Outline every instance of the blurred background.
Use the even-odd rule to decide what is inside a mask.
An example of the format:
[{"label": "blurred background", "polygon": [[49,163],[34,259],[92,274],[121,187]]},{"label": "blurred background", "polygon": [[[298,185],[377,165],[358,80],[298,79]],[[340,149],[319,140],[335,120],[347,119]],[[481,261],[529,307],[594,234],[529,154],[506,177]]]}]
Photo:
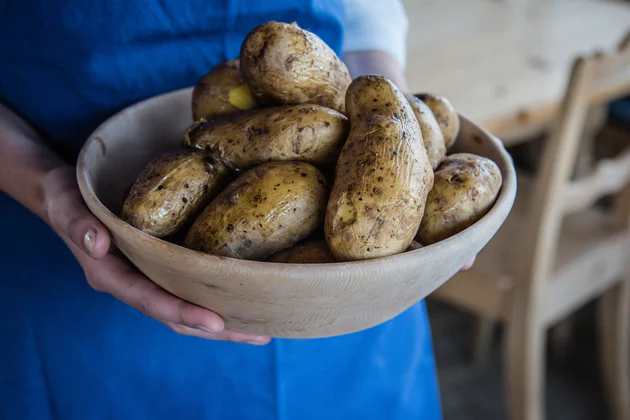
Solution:
[{"label": "blurred background", "polygon": [[[411,93],[431,92],[447,96],[458,111],[481,124],[505,143],[519,168],[518,204],[504,227],[479,257],[473,271],[459,274],[428,299],[445,419],[533,419],[543,412],[548,419],[630,419],[630,350],[628,346],[630,323],[630,113],[630,41],[630,5],[629,1],[597,0],[404,0],[409,20],[407,76]],[[585,60],[575,66],[578,56]]]}]

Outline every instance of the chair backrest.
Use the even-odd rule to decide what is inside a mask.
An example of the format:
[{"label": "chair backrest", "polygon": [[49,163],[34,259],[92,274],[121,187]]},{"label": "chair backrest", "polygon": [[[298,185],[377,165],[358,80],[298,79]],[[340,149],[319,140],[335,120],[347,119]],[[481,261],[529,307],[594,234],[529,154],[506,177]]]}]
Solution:
[{"label": "chair backrest", "polygon": [[530,203],[529,225],[523,238],[523,253],[519,270],[531,283],[530,287],[539,289],[552,273],[563,218],[568,214],[584,210],[591,206],[602,196],[616,193],[623,190],[615,206],[615,219],[630,227],[630,188],[623,187],[630,182],[630,147],[616,158],[602,161],[586,177],[571,179],[577,158],[578,150],[589,108],[598,103],[603,103],[630,93],[630,32],[616,52],[596,54],[590,57],[579,57],[574,63],[558,123],[543,152],[542,161]]}]

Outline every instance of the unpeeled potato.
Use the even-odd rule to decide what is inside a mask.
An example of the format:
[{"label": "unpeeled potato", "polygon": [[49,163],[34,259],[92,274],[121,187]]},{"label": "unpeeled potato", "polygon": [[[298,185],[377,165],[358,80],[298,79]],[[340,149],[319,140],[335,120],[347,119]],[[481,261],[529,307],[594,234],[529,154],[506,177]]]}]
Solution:
[{"label": "unpeeled potato", "polygon": [[249,88],[244,79],[240,70],[240,60],[236,59],[218,65],[198,81],[193,90],[192,101],[193,119],[198,122],[200,119],[211,120],[221,116],[236,114],[236,113],[254,108],[258,106]]},{"label": "unpeeled potato", "polygon": [[138,229],[157,237],[163,237],[176,233],[197,215],[229,178],[230,172],[226,166],[215,161],[204,152],[195,150],[175,150],[161,154],[146,165],[133,184],[123,205],[122,219]]},{"label": "unpeeled potato", "polygon": [[425,246],[441,241],[462,231],[483,217],[490,209],[496,200],[502,184],[502,177],[499,167],[490,159],[465,152],[448,156],[436,172],[434,185],[428,197],[425,212],[416,239]]},{"label": "unpeeled potato", "polygon": [[439,124],[444,137],[444,142],[447,149],[451,148],[455,142],[459,133],[460,125],[459,117],[453,105],[445,97],[426,93],[418,95],[418,96],[431,110]]},{"label": "unpeeled potato", "polygon": [[270,21],[255,28],[247,35],[241,47],[240,62],[242,72],[256,98],[266,104],[298,104],[309,103],[321,105],[344,113],[345,91],[352,80],[345,65],[328,45],[316,35],[293,24]]},{"label": "unpeeled potato", "polygon": [[218,160],[235,169],[242,170],[267,161],[281,161],[298,160],[321,164],[328,164],[336,162],[348,132],[349,125],[346,117],[337,111],[317,105],[305,104],[257,109],[207,122],[198,123],[190,127],[184,138],[184,146],[205,150]]},{"label": "unpeeled potato", "polygon": [[420,127],[406,98],[392,82],[382,76],[369,75],[356,78],[347,90],[346,104],[351,126],[349,135],[337,163],[336,176],[326,213],[325,230],[326,239],[335,258],[340,261],[358,260],[381,257],[400,253],[406,250],[417,231],[422,217],[427,196],[433,184],[433,172],[422,141]]},{"label": "unpeeled potato", "polygon": [[241,175],[235,180],[210,203],[191,227],[185,240],[185,246],[197,250],[217,255],[253,260],[263,260],[275,253],[292,246],[315,231],[322,219],[325,210],[327,194],[326,182],[320,171],[314,166],[304,162],[268,162],[255,167]]},{"label": "unpeeled potato", "polygon": [[446,148],[443,135],[442,130],[431,109],[422,101],[414,95],[408,94],[405,96],[409,102],[419,123],[425,148],[433,169],[435,170],[446,156]]},{"label": "unpeeled potato", "polygon": [[273,255],[266,260],[269,262],[289,263],[300,264],[331,263],[335,262],[334,257],[330,251],[327,244],[324,240],[305,240],[287,249]]}]

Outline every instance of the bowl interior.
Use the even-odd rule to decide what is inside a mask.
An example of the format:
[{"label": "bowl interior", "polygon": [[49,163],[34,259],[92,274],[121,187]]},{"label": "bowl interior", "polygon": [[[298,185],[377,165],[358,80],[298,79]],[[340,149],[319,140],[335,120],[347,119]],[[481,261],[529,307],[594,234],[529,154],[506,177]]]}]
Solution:
[{"label": "bowl interior", "polygon": [[192,89],[183,89],[144,101],[120,112],[101,125],[90,137],[82,149],[77,168],[78,183],[88,207],[110,230],[115,243],[138,269],[159,285],[177,296],[215,311],[224,317],[228,328],[278,337],[321,337],[347,333],[371,327],[390,319],[425,297],[455,274],[463,264],[480,250],[497,231],[511,209],[516,191],[516,181],[512,160],[498,140],[462,116],[462,126],[455,151],[466,151],[490,158],[500,166],[504,182],[498,199],[491,211],[479,221],[461,233],[433,245],[393,256],[358,262],[306,265],[270,263],[239,260],[199,253],[145,234],[133,228],[118,218],[125,197],[131,185],[146,163],[162,152],[179,146],[186,128],[192,123],[190,98]]},{"label": "bowl interior", "polygon": [[143,102],[142,112],[135,107],[125,109],[114,117],[115,123],[106,123],[90,137],[87,144],[90,160],[85,166],[88,172],[88,177],[98,200],[115,215],[119,215],[125,198],[134,180],[147,163],[161,153],[180,146],[185,130],[193,122],[189,95],[179,94],[170,97],[168,104],[158,101]]}]

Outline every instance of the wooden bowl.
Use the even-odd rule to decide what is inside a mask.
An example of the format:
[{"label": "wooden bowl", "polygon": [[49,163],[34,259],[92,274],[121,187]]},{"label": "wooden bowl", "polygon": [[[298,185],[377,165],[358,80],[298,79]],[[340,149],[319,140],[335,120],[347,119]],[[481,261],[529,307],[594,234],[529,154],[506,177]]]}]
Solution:
[{"label": "wooden bowl", "polygon": [[249,333],[289,338],[321,337],[345,334],[369,328],[391,319],[424,298],[449,279],[471,258],[483,248],[503,223],[512,207],[516,191],[516,178],[512,161],[499,140],[463,117],[457,149],[489,157],[500,166],[504,183],[496,204],[486,216],[465,231],[436,244],[394,256],[357,262],[301,265],[247,261],[210,255],[188,249],[148,235],[127,224],[118,217],[128,189],[145,164],[159,153],[179,146],[185,130],[191,122],[191,89],[184,89],[146,100],[122,111],[105,122],[88,138],[78,159],[77,174],[81,192],[89,208],[109,229],[115,243],[134,265],[150,279],[174,295],[214,311],[223,317],[227,328]]}]

